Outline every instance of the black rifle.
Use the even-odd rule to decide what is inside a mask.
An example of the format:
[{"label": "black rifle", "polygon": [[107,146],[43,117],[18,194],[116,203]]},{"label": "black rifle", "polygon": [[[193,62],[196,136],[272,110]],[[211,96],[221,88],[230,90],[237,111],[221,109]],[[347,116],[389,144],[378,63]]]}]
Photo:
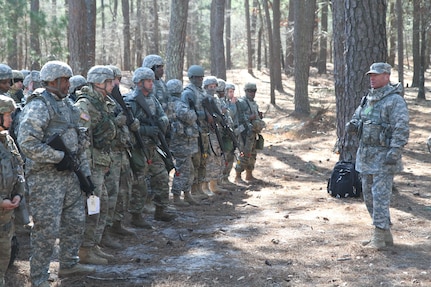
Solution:
[{"label": "black rifle", "polygon": [[[232,141],[234,146],[234,151],[236,147],[237,148],[239,149],[239,145],[236,137],[231,127],[229,127],[226,121],[225,117],[216,104],[213,98],[207,97],[202,100],[202,105],[207,112],[212,115],[213,119],[219,124],[220,124],[223,129],[224,133],[227,134]],[[214,128],[216,132],[217,138],[219,138],[219,136],[218,129],[216,125],[213,125],[213,129]],[[223,146],[219,139],[219,141],[220,145],[223,150]]]},{"label": "black rifle", "polygon": [[164,133],[162,132],[164,129],[160,124],[156,116],[152,115],[142,95],[138,95],[135,99],[136,101],[143,110],[147,116],[148,122],[151,126],[158,127],[158,131],[157,138],[153,137],[150,137],[156,146],[157,147],[157,151],[161,156],[165,164],[166,170],[169,172],[176,167],[173,162],[173,158],[166,140]]},{"label": "black rifle", "polygon": [[93,194],[95,187],[90,178],[90,176],[85,176],[81,169],[80,163],[76,156],[72,154],[66,146],[58,133],[56,133],[47,139],[46,143],[51,147],[57,150],[62,151],[72,160],[72,168],[79,180],[81,189],[86,193],[87,197]]},{"label": "black rifle", "polygon": [[199,135],[198,140],[199,147],[202,154],[206,154],[205,150],[204,150],[202,138],[201,128],[199,120],[199,117],[195,104],[192,99],[189,98],[188,100],[189,104],[190,107],[194,110],[196,115],[197,115],[196,123],[198,127],[198,131]]}]

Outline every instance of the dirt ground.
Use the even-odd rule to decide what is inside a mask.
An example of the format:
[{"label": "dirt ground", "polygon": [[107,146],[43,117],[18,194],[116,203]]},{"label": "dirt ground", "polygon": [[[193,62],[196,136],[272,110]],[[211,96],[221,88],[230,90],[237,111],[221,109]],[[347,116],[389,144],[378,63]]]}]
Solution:
[{"label": "dirt ground", "polygon": [[[105,266],[97,266],[94,275],[58,279],[58,264],[55,257],[51,266],[52,286],[143,286],[166,287],[205,286],[362,286],[431,286],[431,191],[431,156],[424,143],[431,132],[429,124],[431,101],[416,101],[417,89],[407,88],[406,98],[410,111],[410,139],[404,153],[405,171],[396,176],[391,211],[395,246],[383,251],[371,251],[363,248],[360,242],[371,237],[373,226],[361,198],[335,199],[326,193],[327,179],[339,157],[332,151],[336,139],[335,124],[335,102],[333,81],[330,75],[311,76],[309,89],[312,117],[300,120],[292,117],[294,87],[292,78],[284,78],[285,94],[277,94],[277,107],[269,106],[269,80],[267,74],[256,72],[256,79],[243,70],[229,71],[228,80],[237,84],[236,96],[241,96],[244,82],[255,81],[258,88],[257,99],[268,126],[264,132],[265,148],[258,156],[255,174],[262,181],[231,189],[229,194],[215,196],[197,206],[176,208],[178,219],[171,223],[157,222],[150,215],[145,216],[154,226],[153,231],[133,229],[138,236],[123,239],[124,248],[120,250],[104,249],[118,259]],[[7,286],[29,286],[29,237],[21,231],[18,235],[21,245],[19,259],[9,271],[6,279]],[[325,108],[324,114],[317,112]]]}]

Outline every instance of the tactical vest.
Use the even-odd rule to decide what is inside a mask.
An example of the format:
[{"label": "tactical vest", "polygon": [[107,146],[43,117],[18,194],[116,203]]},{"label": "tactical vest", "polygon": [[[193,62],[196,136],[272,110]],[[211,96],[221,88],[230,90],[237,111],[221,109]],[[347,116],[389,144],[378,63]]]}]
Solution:
[{"label": "tactical vest", "polygon": [[23,179],[22,162],[18,150],[16,149],[12,138],[6,134],[2,133],[0,136],[0,194],[9,198],[11,197],[11,193],[20,175]]}]

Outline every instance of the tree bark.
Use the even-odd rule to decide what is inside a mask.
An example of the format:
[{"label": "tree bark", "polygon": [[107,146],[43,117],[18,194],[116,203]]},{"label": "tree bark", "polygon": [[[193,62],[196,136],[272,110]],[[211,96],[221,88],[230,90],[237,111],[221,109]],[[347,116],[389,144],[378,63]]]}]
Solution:
[{"label": "tree bark", "polygon": [[228,70],[232,69],[231,49],[231,0],[226,0],[226,7],[225,12],[226,10],[225,25],[225,40],[226,44],[225,48],[226,52],[226,69]]},{"label": "tree bark", "polygon": [[[40,61],[41,53],[39,34],[40,27],[38,19],[40,5],[39,0],[31,0],[30,23],[30,41],[31,45],[30,48],[31,66],[31,70],[41,70],[41,65]],[[71,38],[69,32],[69,43]],[[70,16],[70,10],[69,13]],[[69,49],[70,51],[70,46]]]},{"label": "tree bark", "polygon": [[247,45],[247,69],[249,74],[253,76],[253,54],[251,36],[251,35],[250,12],[249,1],[250,0],[246,0],[244,1],[246,25]]},{"label": "tree bark", "polygon": [[320,39],[319,57],[317,65],[319,75],[320,74],[326,74],[327,72],[326,63],[327,65],[327,44],[328,22],[328,4],[329,6],[328,0],[322,0],[321,15],[321,19],[320,23],[321,27],[320,35]]},{"label": "tree bark", "polygon": [[130,71],[131,70],[130,59],[130,41],[131,37],[130,32],[130,20],[129,5],[129,1],[127,0],[122,0],[123,23],[123,64],[124,70]]},{"label": "tree bark", "polygon": [[[404,86],[404,36],[403,29],[404,31],[403,22],[403,16],[402,1],[400,0],[396,0],[396,4],[397,26],[397,44],[398,66],[398,79],[400,83]],[[404,94],[404,89],[403,92]]]},{"label": "tree bark", "polygon": [[219,78],[226,80],[226,71],[224,41],[223,35],[224,31],[225,0],[213,0],[211,7],[211,14],[215,17],[211,17],[211,53],[211,74]]}]

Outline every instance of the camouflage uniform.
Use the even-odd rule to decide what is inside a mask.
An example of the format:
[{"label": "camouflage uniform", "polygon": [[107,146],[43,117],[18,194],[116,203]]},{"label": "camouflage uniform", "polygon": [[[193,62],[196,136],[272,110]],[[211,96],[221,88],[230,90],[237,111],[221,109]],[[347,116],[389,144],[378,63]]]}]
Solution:
[{"label": "camouflage uniform", "polygon": [[[117,129],[112,112],[115,107],[115,102],[107,96],[98,91],[93,83],[103,83],[114,78],[113,71],[105,66],[94,66],[88,71],[87,82],[93,84],[82,88],[78,95],[75,105],[81,111],[80,120],[81,125],[88,128],[91,140],[91,146],[86,150],[87,156],[91,161],[91,168],[94,184],[96,188],[93,193],[100,198],[100,213],[86,216],[86,227],[82,247],[87,248],[100,244],[106,224],[109,208],[115,207],[115,203],[110,205],[105,182],[105,178],[110,169],[112,161],[110,154],[111,150],[111,143],[114,139],[117,133]],[[106,72],[107,76],[99,80],[99,76]]]},{"label": "camouflage uniform", "polygon": [[7,202],[12,204],[16,196],[22,197],[24,186],[24,178],[23,163],[21,157],[13,139],[7,133],[7,127],[4,126],[4,113],[11,113],[15,108],[13,100],[3,95],[0,95],[0,116],[1,120],[0,129],[0,197],[0,281],[0,287],[4,287],[4,276],[9,265],[12,245],[11,241],[14,234],[14,222],[13,217],[14,209],[6,209],[1,205]]},{"label": "camouflage uniform", "polygon": [[[49,277],[49,265],[56,239],[60,237],[60,272],[67,269],[76,269],[79,265],[78,249],[81,244],[85,223],[84,197],[82,195],[79,180],[71,169],[59,171],[58,167],[65,159],[64,152],[51,148],[46,142],[48,138],[58,133],[71,154],[75,154],[79,160],[81,169],[85,175],[90,176],[90,171],[83,145],[83,136],[79,127],[79,110],[72,106],[66,97],[67,89],[64,93],[58,90],[51,92],[45,89],[37,89],[28,100],[22,112],[18,140],[19,145],[25,156],[25,173],[30,195],[30,203],[34,224],[31,233],[31,246],[30,269],[32,284],[37,286],[47,281]],[[72,70],[64,63],[56,61],[46,63],[42,68],[41,77],[44,82],[51,82],[58,81],[61,77],[68,78],[72,75]],[[47,86],[51,91],[51,86]]]},{"label": "camouflage uniform", "polygon": [[[162,58],[158,55],[151,54],[153,55],[148,55],[144,58],[142,66],[153,70],[155,74],[154,85],[152,93],[157,99],[161,105],[166,114],[168,107],[169,95],[168,90],[166,84],[162,78],[163,74],[163,70],[164,62]],[[159,74],[156,69],[161,69]]]}]

